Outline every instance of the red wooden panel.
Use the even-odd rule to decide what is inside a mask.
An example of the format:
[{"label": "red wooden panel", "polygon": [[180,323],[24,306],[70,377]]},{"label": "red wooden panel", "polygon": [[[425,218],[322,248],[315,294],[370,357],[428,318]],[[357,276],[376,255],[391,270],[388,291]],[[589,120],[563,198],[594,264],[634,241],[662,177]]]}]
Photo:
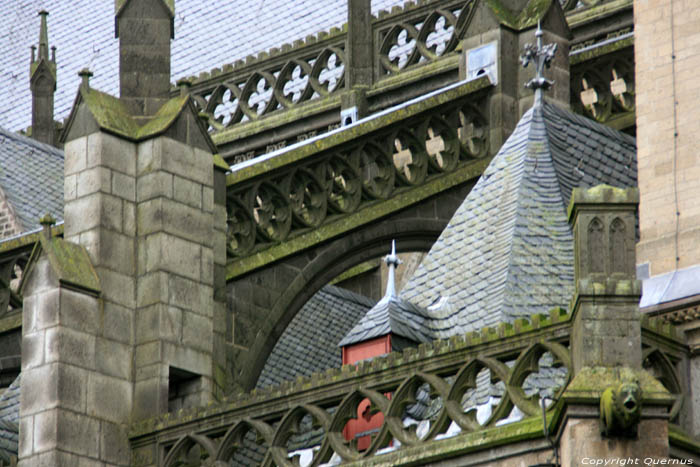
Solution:
[{"label": "red wooden panel", "polygon": [[[343,364],[351,364],[374,357],[385,355],[391,351],[391,335],[387,335],[377,338],[351,345],[342,348],[342,358]],[[357,418],[349,421],[346,425],[343,431],[346,440],[351,440],[355,438],[357,434],[379,429],[383,422],[384,418],[382,413],[376,413],[373,417],[370,413],[370,403],[369,399],[365,399],[358,405]],[[364,450],[368,448],[371,442],[370,435],[362,436],[357,439],[357,446],[358,450]],[[392,394],[386,394],[390,399]]]}]

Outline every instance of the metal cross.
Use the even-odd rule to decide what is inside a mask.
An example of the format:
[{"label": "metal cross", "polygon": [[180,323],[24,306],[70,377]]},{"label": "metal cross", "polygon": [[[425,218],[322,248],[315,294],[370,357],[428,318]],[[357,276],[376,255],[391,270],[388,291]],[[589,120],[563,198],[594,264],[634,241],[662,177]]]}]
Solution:
[{"label": "metal cross", "polygon": [[525,45],[523,53],[520,58],[524,67],[527,67],[530,62],[534,62],[536,69],[534,78],[525,84],[525,86],[536,91],[542,89],[548,89],[555,82],[545,78],[543,74],[545,66],[549,67],[557,49],[557,43],[542,45],[542,37],[543,33],[538,20],[538,26],[535,35],[537,39],[537,45],[529,43]]}]

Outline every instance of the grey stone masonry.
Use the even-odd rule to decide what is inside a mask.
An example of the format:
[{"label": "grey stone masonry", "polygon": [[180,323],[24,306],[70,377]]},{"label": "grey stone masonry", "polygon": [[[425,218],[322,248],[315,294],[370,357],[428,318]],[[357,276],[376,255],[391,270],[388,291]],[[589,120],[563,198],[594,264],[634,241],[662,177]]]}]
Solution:
[{"label": "grey stone masonry", "polygon": [[569,222],[573,225],[575,246],[575,292],[572,305],[574,324],[572,340],[574,372],[578,372],[584,367],[619,367],[641,368],[641,339],[640,316],[638,305],[642,287],[635,275],[635,235],[636,211],[639,198],[639,191],[633,188],[623,189],[600,185],[590,189],[574,189],[569,210]]},{"label": "grey stone masonry", "polygon": [[117,0],[116,35],[120,41],[119,67],[120,71],[120,96],[134,115],[154,115],[167,99],[170,86],[170,41],[174,34],[173,11],[166,0]]},{"label": "grey stone masonry", "polygon": [[[221,300],[214,302],[214,276],[224,265],[219,258],[215,269],[214,250],[222,248],[225,237],[225,213],[214,200],[214,172],[211,153],[165,136],[161,136],[139,144],[136,189],[137,194],[136,237],[137,251],[137,281],[135,327],[135,395],[133,418],[143,418],[168,411],[168,393],[176,390],[171,372],[183,372],[197,379],[193,384],[188,383],[188,397],[185,405],[202,405],[210,399],[214,390],[212,361],[215,345],[225,356],[223,335],[214,334],[214,318],[224,320]],[[219,223],[215,224],[215,209]],[[222,257],[225,262],[225,250]]]},{"label": "grey stone masonry", "polygon": [[[128,445],[125,434],[130,420],[130,411],[133,404],[133,353],[136,294],[136,177],[137,144],[98,130],[91,134],[68,140],[65,145],[65,176],[67,181],[74,180],[78,189],[73,192],[66,192],[64,212],[64,234],[66,239],[84,246],[103,286],[98,308],[99,319],[83,332],[88,336],[93,365],[76,384],[88,392],[88,403],[80,408],[75,408],[89,433],[91,424],[98,424],[105,427],[98,442],[102,449],[95,457],[109,465],[129,465]],[[58,420],[58,430],[63,433],[68,427]],[[76,453],[92,458],[92,453]],[[59,394],[61,400],[68,396]],[[57,352],[64,353],[60,347]]]},{"label": "grey stone masonry", "polygon": [[490,124],[490,147],[495,148],[501,147],[516,126],[521,116],[533,106],[534,96],[532,90],[525,88],[524,84],[534,77],[534,66],[523,68],[519,59],[526,43],[534,44],[537,21],[541,21],[544,43],[556,43],[558,48],[551,66],[547,71],[546,78],[554,80],[555,84],[547,94],[548,100],[564,108],[569,107],[569,65],[568,56],[570,32],[563,13],[558,2],[551,2],[546,9],[539,7],[537,11],[529,11],[530,16],[522,16],[531,3],[526,0],[512,0],[509,7],[510,11],[518,15],[514,19],[497,8],[493,8],[491,2],[475,2],[473,16],[465,33],[462,45],[463,54],[460,63],[460,79],[467,78],[469,51],[491,44],[495,44],[497,67],[496,76],[497,84],[490,97],[487,111]]}]

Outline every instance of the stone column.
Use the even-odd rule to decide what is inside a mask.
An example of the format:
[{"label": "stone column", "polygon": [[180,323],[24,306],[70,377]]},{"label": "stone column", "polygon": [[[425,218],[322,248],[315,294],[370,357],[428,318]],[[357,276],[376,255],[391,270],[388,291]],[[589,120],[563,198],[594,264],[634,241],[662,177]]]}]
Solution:
[{"label": "stone column", "polygon": [[[212,396],[214,336],[213,331],[214,309],[213,304],[214,282],[214,172],[211,152],[164,135],[138,144],[137,183],[137,290],[136,305],[134,415],[137,419],[180,408],[205,404]],[[187,114],[180,117],[185,119],[182,135],[192,134],[195,116]]]},{"label": "stone column", "polygon": [[[639,195],[636,189],[621,189],[602,185],[589,189],[574,189],[569,209],[569,220],[573,227],[575,243],[575,293],[572,303],[573,316],[572,347],[574,376],[562,397],[565,404],[564,426],[560,436],[561,466],[577,467],[596,459],[631,459],[627,465],[641,464],[645,458],[661,459],[668,457],[668,411],[674,399],[663,386],[641,367],[641,331],[638,304],[641,288],[635,277],[635,216]],[[639,418],[627,427],[608,430],[601,416],[601,397],[606,390],[614,391],[617,402],[609,405],[619,412],[624,401],[626,408],[638,410]]]},{"label": "stone column", "polygon": [[127,434],[133,395],[132,389],[134,328],[134,311],[136,295],[136,242],[136,203],[136,167],[137,145],[131,141],[99,130],[73,139],[70,134],[65,146],[64,233],[66,240],[85,246],[102,285],[99,316],[91,330],[93,342],[94,370],[84,384],[88,400],[85,410],[87,415],[111,430],[105,433],[100,445],[104,448],[101,459],[114,465],[129,464]]},{"label": "stone column", "polygon": [[[348,25],[346,49],[345,81],[347,92],[341,96],[341,110],[356,109],[355,119],[364,117],[368,114],[366,94],[374,81],[374,62],[375,58],[372,25],[371,0],[348,0]],[[351,116],[346,112],[342,114],[347,118]],[[340,124],[352,123],[349,121],[344,121]]]}]

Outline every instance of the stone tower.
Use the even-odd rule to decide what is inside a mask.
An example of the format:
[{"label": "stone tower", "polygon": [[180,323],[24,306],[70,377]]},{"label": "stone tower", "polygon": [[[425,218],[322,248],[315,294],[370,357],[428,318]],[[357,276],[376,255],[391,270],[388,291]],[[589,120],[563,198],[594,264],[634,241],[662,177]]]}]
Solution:
[{"label": "stone tower", "polygon": [[[21,465],[72,465],[99,462],[109,465],[130,465],[127,428],[132,421],[189,406],[200,406],[221,395],[223,359],[223,338],[216,333],[214,319],[224,319],[225,218],[225,163],[212,157],[215,148],[188,95],[169,99],[169,42],[172,36],[173,1],[153,0],[118,0],[116,6],[117,30],[121,45],[121,99],[90,88],[90,71],[81,72],[83,81],[64,132],[65,154],[64,240],[53,240],[48,234],[32,260],[32,269],[27,275],[25,291],[29,305],[26,309],[22,340],[28,351],[23,367],[29,380],[43,383],[23,386],[34,393],[22,401],[20,457]],[[144,35],[157,46],[144,47]],[[156,67],[143,67],[144,63],[155,63]],[[71,265],[81,266],[72,273]]]}]

